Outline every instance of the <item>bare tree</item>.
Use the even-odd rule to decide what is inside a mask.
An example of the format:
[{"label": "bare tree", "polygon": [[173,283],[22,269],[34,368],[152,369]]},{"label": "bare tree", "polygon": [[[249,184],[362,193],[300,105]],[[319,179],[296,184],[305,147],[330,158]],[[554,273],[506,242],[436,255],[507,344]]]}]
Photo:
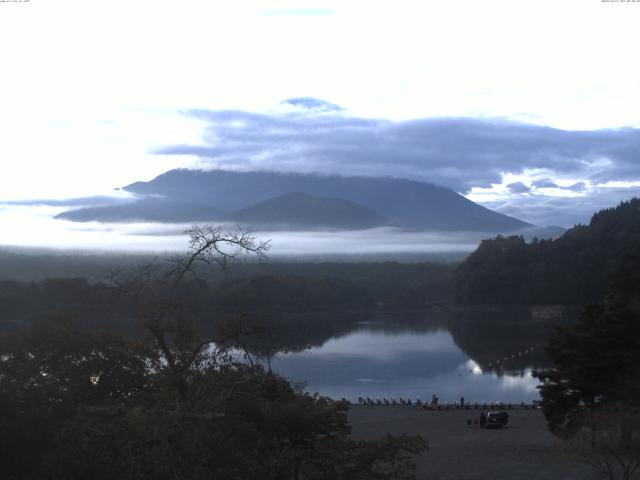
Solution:
[{"label": "bare tree", "polygon": [[189,237],[189,253],[182,258],[176,260],[176,267],[170,274],[173,278],[172,293],[187,274],[197,275],[196,267],[201,264],[208,265],[217,265],[225,272],[229,261],[242,255],[253,254],[261,261],[265,259],[270,247],[270,241],[258,241],[253,235],[250,229],[239,227],[234,231],[228,232],[221,226],[205,226],[195,225],[185,232]]},{"label": "bare tree", "polygon": [[[189,249],[187,254],[173,260],[170,268],[162,268],[157,260],[130,272],[120,272],[112,276],[111,283],[114,288],[131,298],[138,306],[139,317],[144,327],[151,335],[158,349],[158,368],[166,369],[175,382],[178,395],[176,403],[179,410],[186,393],[186,373],[199,361],[214,362],[223,358],[228,361],[224,339],[202,336],[198,328],[197,313],[185,302],[180,300],[178,293],[180,285],[190,276],[198,278],[198,273],[205,267],[217,266],[224,270],[228,265],[229,260],[245,255],[255,255],[260,262],[265,259],[269,249],[269,241],[258,241],[249,229],[239,228],[230,232],[219,226],[195,225],[185,232],[189,237]],[[216,344],[216,349],[207,348],[212,344]]]},{"label": "bare tree", "polygon": [[631,480],[640,467],[640,413],[631,407],[623,406],[605,407],[601,409],[585,413],[583,427],[568,440],[571,450],[576,453],[603,478],[610,480]]}]

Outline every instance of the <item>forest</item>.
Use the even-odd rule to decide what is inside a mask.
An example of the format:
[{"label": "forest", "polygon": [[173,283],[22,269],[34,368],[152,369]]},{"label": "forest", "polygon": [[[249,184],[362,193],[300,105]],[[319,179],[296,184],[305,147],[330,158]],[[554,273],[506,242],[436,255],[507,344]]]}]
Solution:
[{"label": "forest", "polygon": [[499,237],[482,241],[478,248],[455,270],[453,283],[455,302],[464,305],[506,305],[510,304],[531,305],[581,305],[602,302],[609,291],[627,292],[637,286],[640,279],[640,199],[634,198],[615,207],[599,211],[593,215],[588,225],[577,225],[558,238],[546,240],[534,240],[528,243],[520,236]]},{"label": "forest", "polygon": [[[278,334],[292,329],[289,324],[280,329],[268,323],[268,316],[306,305],[321,312],[368,305],[361,289],[343,283],[295,278],[262,278],[219,285],[217,293],[195,273],[242,253],[264,258],[268,246],[245,232],[229,233],[214,227],[194,227],[190,232],[190,252],[166,269],[149,265],[113,274],[108,284],[91,284],[82,279],[50,280],[29,284],[3,282],[3,315],[18,315],[13,331],[0,335],[0,459],[6,479],[130,479],[221,478],[248,479],[265,478],[316,479],[415,478],[412,456],[425,450],[427,444],[420,436],[386,436],[377,441],[358,441],[350,439],[346,402],[310,394],[254,361],[257,356],[269,356],[274,348],[291,348],[291,339]],[[120,318],[119,329],[110,327],[108,318]]]},{"label": "forest", "polygon": [[[536,364],[543,410],[551,432],[573,442],[586,432],[621,440],[616,444],[628,472],[636,471],[638,431],[624,428],[611,432],[605,424],[635,423],[640,402],[637,365],[640,360],[640,199],[595,213],[589,225],[575,227],[558,239],[526,242],[520,237],[486,239],[470,257],[459,265],[431,263],[267,263],[233,262],[239,254],[265,261],[268,246],[246,232],[227,232],[217,227],[194,227],[190,232],[190,247],[184,257],[153,259],[135,266],[121,260],[110,265],[86,258],[71,268],[98,275],[0,281],[0,459],[6,479],[168,479],[181,478],[364,479],[415,479],[414,457],[428,449],[424,438],[417,436],[383,436],[377,441],[352,440],[347,419],[348,402],[309,394],[271,370],[270,359],[278,352],[303,350],[349,330],[357,321],[386,313],[425,310],[454,312],[447,327],[460,347],[490,371],[484,352],[503,353],[504,348],[519,350],[536,343],[535,355],[526,360]],[[559,305],[574,306],[580,314],[569,323],[515,321],[515,309],[494,317],[491,323],[480,323],[474,313],[475,307]],[[8,253],[18,270],[22,259],[32,269],[31,260]]]}]

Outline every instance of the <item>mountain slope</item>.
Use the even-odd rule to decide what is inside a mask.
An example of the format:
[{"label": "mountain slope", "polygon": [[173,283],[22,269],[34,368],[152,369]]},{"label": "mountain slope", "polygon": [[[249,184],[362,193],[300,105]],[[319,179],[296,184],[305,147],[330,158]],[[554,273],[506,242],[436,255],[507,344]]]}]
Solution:
[{"label": "mountain slope", "polygon": [[396,225],[408,228],[424,230],[457,231],[513,232],[532,225],[480,206],[449,189],[428,183],[395,178],[326,176],[322,175],[266,172],[199,171],[178,169],[169,171],[148,182],[137,182],[123,188],[127,191],[138,194],[153,194],[200,204],[210,205],[228,212],[235,211],[266,200],[293,192],[301,192],[309,195],[347,200],[358,204],[388,219]]},{"label": "mountain slope", "polygon": [[526,243],[522,237],[499,237],[481,242],[480,246],[458,267],[455,276],[455,294],[457,302],[463,304],[504,304],[579,305],[601,302],[607,294],[614,291],[626,301],[634,296],[640,305],[640,199],[635,198],[616,207],[595,213],[588,226],[577,225],[555,240],[544,240]]},{"label": "mountain slope", "polygon": [[284,228],[307,229],[319,228],[352,229],[364,229],[388,224],[388,220],[374,212],[353,202],[340,199],[313,196],[297,192],[283,195],[250,206],[231,214],[228,218],[233,221],[248,224]]},{"label": "mountain slope", "polygon": [[74,209],[60,213],[55,218],[81,222],[95,221],[104,222],[131,222],[140,221],[163,222],[184,222],[213,221],[220,220],[224,215],[217,209],[209,206],[189,203],[184,203],[170,199],[158,198],[145,198],[130,203]]}]

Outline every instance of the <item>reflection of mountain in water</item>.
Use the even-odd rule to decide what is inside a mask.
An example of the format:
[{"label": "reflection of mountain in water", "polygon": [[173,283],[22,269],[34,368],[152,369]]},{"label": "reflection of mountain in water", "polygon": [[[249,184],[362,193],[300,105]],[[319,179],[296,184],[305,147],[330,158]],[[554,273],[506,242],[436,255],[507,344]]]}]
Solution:
[{"label": "reflection of mountain in water", "polygon": [[[549,338],[554,332],[558,321],[532,321],[528,309],[487,309],[450,312],[386,312],[373,314],[369,312],[288,314],[269,321],[270,327],[277,332],[273,352],[299,352],[307,349],[321,347],[329,342],[352,334],[356,331],[383,335],[388,338],[414,335],[418,337],[423,334],[445,331],[450,333],[456,346],[485,371],[499,373],[521,373],[528,369],[549,366],[544,349]],[[305,328],[294,328],[298,324]]]},{"label": "reflection of mountain in water", "polygon": [[[351,312],[312,312],[304,313],[282,312],[275,315],[271,314],[265,317],[265,324],[270,331],[271,343],[268,348],[272,353],[288,351],[289,352],[296,352],[315,347],[319,347],[332,338],[338,338],[348,334],[361,322],[366,321],[369,317],[365,311],[355,311]],[[249,350],[256,354],[255,350],[249,344]],[[264,345],[262,341],[260,347],[264,349]]]},{"label": "reflection of mountain in water", "polygon": [[476,310],[457,311],[451,315],[448,327],[457,346],[479,365],[483,371],[493,371],[499,374],[521,372],[528,368],[537,368],[549,366],[544,349],[548,340],[555,330],[558,321],[533,321],[528,309],[485,309]]},{"label": "reflection of mountain in water", "polygon": [[378,312],[366,321],[357,323],[360,328],[365,327],[375,332],[380,332],[390,336],[411,333],[421,334],[426,333],[435,332],[448,329],[448,325],[449,313],[438,311],[386,311],[384,312]]},{"label": "reflection of mountain in water", "polygon": [[448,320],[448,314],[441,312],[398,312],[372,313],[368,311],[339,312],[281,313],[266,319],[269,329],[274,332],[272,350],[278,352],[298,352],[311,348],[320,347],[329,341],[343,337],[357,330],[383,334],[390,337],[411,334],[421,334],[447,330]]},{"label": "reflection of mountain in water", "polygon": [[[558,321],[532,321],[528,309],[486,309],[449,312],[386,312],[373,314],[369,312],[288,314],[269,320],[270,328],[277,332],[271,350],[275,352],[299,352],[312,348],[322,347],[331,341],[342,338],[355,332],[382,334],[391,341],[394,337],[411,336],[419,337],[424,334],[445,331],[450,333],[456,346],[486,372],[520,374],[528,369],[549,366],[544,349],[549,338],[554,332]],[[295,329],[295,324],[305,326]]]},{"label": "reflection of mountain in water", "polygon": [[344,397],[356,401],[358,396],[429,398],[435,393],[444,401],[457,401],[462,395],[470,401],[527,401],[538,398],[537,380],[532,377],[530,369],[513,374],[509,371],[482,371],[455,342],[451,333],[444,328],[440,317],[430,323],[431,316],[424,314],[420,323],[417,315],[414,322],[384,322],[378,317],[358,322],[348,333],[327,339],[322,345],[302,351],[291,351],[279,353],[270,359],[273,369],[293,381],[304,381],[309,392],[316,392],[336,398]]}]

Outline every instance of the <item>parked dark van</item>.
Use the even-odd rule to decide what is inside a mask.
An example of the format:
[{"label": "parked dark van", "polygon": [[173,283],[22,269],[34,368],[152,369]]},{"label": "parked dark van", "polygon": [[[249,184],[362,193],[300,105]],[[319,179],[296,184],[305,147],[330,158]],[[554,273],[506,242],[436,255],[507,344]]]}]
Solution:
[{"label": "parked dark van", "polygon": [[507,424],[509,419],[509,416],[507,412],[502,411],[500,412],[491,412],[487,413],[486,419],[485,428],[501,428]]}]

